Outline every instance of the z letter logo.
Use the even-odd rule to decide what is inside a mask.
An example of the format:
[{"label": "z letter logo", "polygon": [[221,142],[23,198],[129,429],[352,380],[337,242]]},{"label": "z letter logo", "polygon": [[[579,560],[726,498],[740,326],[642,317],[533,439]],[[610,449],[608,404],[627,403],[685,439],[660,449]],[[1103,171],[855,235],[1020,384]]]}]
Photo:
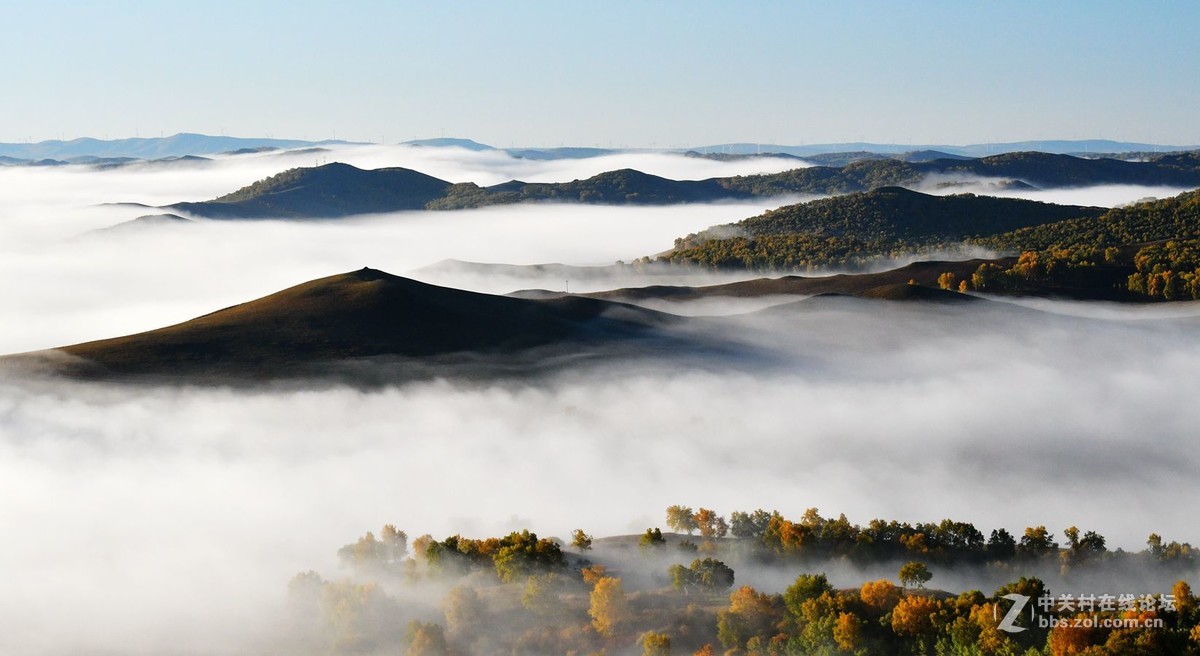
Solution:
[{"label": "z letter logo", "polygon": [[1020,627],[1013,625],[1028,602],[1031,597],[1013,593],[1004,595],[1001,598],[1012,600],[1013,604],[998,625],[998,629],[1011,633],[1018,633],[1027,630],[1025,627]]}]

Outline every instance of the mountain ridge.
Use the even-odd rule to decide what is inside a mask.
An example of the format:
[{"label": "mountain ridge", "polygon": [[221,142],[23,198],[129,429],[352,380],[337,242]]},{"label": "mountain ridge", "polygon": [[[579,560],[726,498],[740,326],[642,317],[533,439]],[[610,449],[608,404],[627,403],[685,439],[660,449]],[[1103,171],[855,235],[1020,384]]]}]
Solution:
[{"label": "mountain ridge", "polygon": [[333,218],[361,214],[409,210],[450,210],[539,201],[603,204],[657,205],[742,200],[763,197],[846,194],[886,187],[919,187],[935,176],[943,183],[959,186],[971,180],[999,180],[1002,187],[1067,187],[1106,184],[1150,184],[1185,187],[1200,187],[1200,154],[1168,155],[1147,163],[1107,159],[1095,160],[1042,153],[1018,153],[975,159],[948,158],[911,162],[892,159],[860,159],[838,167],[813,166],[774,173],[699,180],[675,180],[631,169],[610,170],[582,180],[557,183],[528,183],[515,180],[485,187],[470,183],[453,183],[402,167],[365,170],[341,163],[288,170],[208,201],[180,203],[162,208],[209,218]]}]

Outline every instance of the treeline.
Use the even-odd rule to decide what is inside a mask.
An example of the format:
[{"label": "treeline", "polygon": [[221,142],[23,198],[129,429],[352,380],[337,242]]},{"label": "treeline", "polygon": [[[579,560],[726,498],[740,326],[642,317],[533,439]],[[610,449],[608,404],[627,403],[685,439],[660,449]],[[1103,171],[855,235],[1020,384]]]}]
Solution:
[{"label": "treeline", "polygon": [[1184,570],[1196,564],[1200,551],[1186,543],[1163,543],[1161,536],[1154,534],[1148,538],[1148,549],[1136,554],[1107,551],[1105,537],[1091,531],[1081,531],[1074,526],[1064,530],[1065,543],[1060,545],[1045,526],[1026,527],[1018,538],[1002,527],[986,534],[970,523],[946,519],[936,523],[904,523],[893,520],[874,519],[865,525],[852,524],[843,514],[836,518],[822,517],[817,509],[811,507],[798,519],[788,519],[776,510],[733,511],[728,521],[710,509],[702,508],[694,512],[688,506],[670,506],[665,513],[668,527],[689,535],[698,531],[706,541],[726,536],[722,527],[728,526],[729,535],[739,539],[731,548],[751,553],[761,561],[796,558],[811,561],[845,558],[851,562],[864,563],[919,558],[924,562],[949,565],[1015,562],[1023,563],[1050,558],[1068,567],[1100,562],[1108,558],[1137,558],[1146,562]]},{"label": "treeline", "polygon": [[1074,248],[1052,248],[1045,251],[1024,251],[1011,266],[989,261],[981,264],[971,276],[959,279],[951,272],[945,272],[938,279],[939,287],[949,290],[1006,293],[1036,293],[1050,291],[1083,290],[1093,297],[1159,301],[1200,300],[1200,240],[1172,240],[1164,243],[1122,248],[1108,247],[1101,252],[1089,247]]},{"label": "treeline", "polygon": [[[287,648],[294,653],[448,655],[453,654],[762,654],[1180,654],[1200,651],[1200,614],[1190,586],[1181,580],[1164,590],[1114,590],[1112,595],[1076,595],[1065,578],[1054,592],[1042,577],[1017,573],[1038,563],[1059,562],[1064,570],[1079,571],[1100,562],[1134,559],[1154,567],[1195,574],[1196,549],[1151,535],[1143,552],[1110,551],[1103,535],[1070,527],[1061,545],[1044,526],[1028,527],[1018,537],[1001,528],[986,533],[967,522],[910,523],[879,519],[860,525],[810,509],[794,520],[763,509],[723,515],[709,508],[668,507],[664,521],[673,534],[652,527],[639,537],[597,540],[579,528],[568,543],[522,531],[495,538],[414,538],[390,524],[345,546],[337,553],[352,577],[328,580],[313,571],[296,575],[289,585],[288,598],[294,624]],[[1008,563],[1011,581],[989,594],[974,590],[955,595],[924,588],[945,569],[961,574],[963,564],[990,569]],[[828,563],[898,562],[895,579],[876,579],[850,589],[836,589],[819,570]],[[741,569],[790,566],[803,571],[779,594],[736,583]],[[1032,610],[1018,615],[1012,632],[999,624],[1013,604],[1012,595],[1024,595]],[[1106,626],[1073,627],[1070,622],[1087,617]]]}]

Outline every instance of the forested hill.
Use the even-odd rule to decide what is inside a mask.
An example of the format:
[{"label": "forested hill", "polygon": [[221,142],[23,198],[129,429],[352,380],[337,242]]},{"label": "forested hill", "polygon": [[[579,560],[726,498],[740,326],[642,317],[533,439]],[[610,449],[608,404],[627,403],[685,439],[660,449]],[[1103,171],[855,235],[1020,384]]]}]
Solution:
[{"label": "forested hill", "polygon": [[960,267],[944,267],[936,282],[942,289],[1023,295],[1047,295],[1114,300],[1149,301],[1200,300],[1200,189],[1164,199],[1111,209],[1061,206],[967,195],[932,197],[902,189],[890,188],[785,207],[735,224],[720,226],[677,240],[675,249],[659,260],[714,268],[799,271],[820,266],[854,267],[888,256],[939,256],[939,252],[973,246],[1020,256],[983,262],[967,277]]},{"label": "forested hill", "polygon": [[858,160],[839,167],[816,166],[777,173],[701,180],[673,180],[629,169],[606,172],[587,179],[561,183],[531,183],[513,181],[487,187],[469,183],[456,184],[404,168],[365,170],[341,163],[289,170],[208,202],[171,204],[167,210],[211,218],[331,218],[360,214],[422,209],[451,210],[502,204],[545,201],[578,203],[655,205],[744,199],[773,196],[846,194],[892,186],[910,187],[981,180],[1010,186],[1065,187],[1104,184],[1137,184],[1200,187],[1200,155],[1193,153],[1165,155],[1151,161],[1131,162],[1108,159],[1089,159],[1041,153],[1016,153],[977,159],[946,158],[916,162],[888,159]]},{"label": "forested hill", "polygon": [[852,265],[875,257],[894,255],[956,243],[972,237],[982,237],[1080,217],[1097,217],[1105,212],[1104,208],[1057,205],[1024,200],[970,195],[933,196],[897,187],[884,188],[787,206],[732,224],[720,226],[676,240],[675,250],[664,258],[676,263],[688,263],[720,268],[747,268],[769,270],[803,270],[815,266]]},{"label": "forested hill", "polygon": [[342,163],[333,163],[317,167],[291,169],[207,202],[174,204],[170,209],[208,218],[325,218],[360,214],[423,209],[429,203],[445,194],[451,183],[409,169],[391,168],[364,170]]},{"label": "forested hill", "polygon": [[1111,247],[1176,239],[1200,239],[1200,189],[1170,198],[1115,208],[1097,217],[1083,217],[1016,230],[980,241],[986,245],[1007,250],[1044,250],[1052,248],[1076,249],[1080,248],[1103,249]]}]

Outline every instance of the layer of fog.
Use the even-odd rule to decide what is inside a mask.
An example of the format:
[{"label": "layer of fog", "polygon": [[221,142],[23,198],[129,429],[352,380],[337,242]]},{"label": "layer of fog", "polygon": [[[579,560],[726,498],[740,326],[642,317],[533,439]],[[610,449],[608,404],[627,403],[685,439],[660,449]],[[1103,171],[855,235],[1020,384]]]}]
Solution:
[{"label": "layer of fog", "polygon": [[[672,357],[559,374],[554,380],[464,385],[439,380],[366,393],[343,388],[257,392],[188,388],[156,389],[3,380],[0,396],[0,475],[14,492],[0,501],[4,540],[0,553],[8,593],[0,603],[5,640],[23,653],[67,653],[80,646],[141,652],[227,649],[270,629],[290,575],[312,568],[337,577],[336,548],[387,521],[419,534],[488,536],[519,527],[561,537],[578,526],[598,536],[662,526],[662,508],[677,502],[725,512],[765,507],[797,518],[808,506],[864,524],[875,516],[910,521],[964,520],[984,530],[1046,524],[1058,537],[1071,524],[1106,535],[1111,548],[1141,549],[1149,532],[1197,543],[1194,508],[1178,500],[1197,498],[1199,457],[1191,443],[1200,410],[1193,402],[1200,351],[1196,319],[1093,320],[998,307],[950,308],[817,299],[739,319],[706,320],[698,330],[764,349],[771,357],[730,362],[728,370],[688,368]],[[854,571],[838,570],[838,585],[854,585]],[[950,588],[967,580],[947,577],[936,583]]]},{"label": "layer of fog", "polygon": [[967,193],[1008,198],[1016,198],[1057,204],[1082,206],[1115,207],[1152,199],[1168,198],[1193,189],[1189,187],[1113,184],[1053,189],[1019,189],[1003,188],[1004,179],[949,176],[928,176],[915,188],[923,193],[943,195]]},{"label": "layer of fog", "polygon": [[[672,359],[564,375],[549,384],[462,385],[441,381],[365,393],[344,388],[248,392],[219,389],[154,389],[0,380],[0,476],[12,491],[0,501],[0,570],[8,593],[0,602],[0,652],[19,653],[231,651],[267,631],[292,573],[313,568],[336,575],[335,550],[361,533],[392,521],[412,533],[488,535],[520,526],[559,536],[578,526],[598,535],[662,526],[662,507],[677,502],[729,511],[767,506],[796,517],[811,505],[861,523],[878,516],[917,522],[952,517],[990,528],[1047,524],[1058,536],[1070,524],[1105,534],[1113,546],[1139,549],[1150,531],[1196,543],[1194,509],[1177,500],[1197,498],[1197,457],[1190,442],[1200,411],[1193,402],[1200,349],[1194,317],[1161,317],[1162,309],[1105,308],[1130,321],[1090,319],[1098,306],[1051,306],[1059,315],[945,310],[926,314],[906,305],[827,306],[736,322],[720,333],[770,350],[774,357],[730,363],[730,370],[687,368]],[[324,223],[211,223],[93,239],[76,235],[145,213],[135,208],[90,205],[128,199],[152,204],[209,198],[268,174],[269,153],[188,169],[4,169],[0,177],[0,352],[22,351],[154,328],[317,277],[367,266],[403,273],[449,258],[489,262],[600,265],[664,250],[675,237],[762,212],[770,203],[643,208],[572,206],[507,207],[460,213],[416,213]],[[463,155],[474,164],[447,162],[445,178],[506,178],[509,171]],[[528,277],[480,275],[472,285],[498,293],[531,286]],[[692,314],[745,310],[711,303]]]}]

